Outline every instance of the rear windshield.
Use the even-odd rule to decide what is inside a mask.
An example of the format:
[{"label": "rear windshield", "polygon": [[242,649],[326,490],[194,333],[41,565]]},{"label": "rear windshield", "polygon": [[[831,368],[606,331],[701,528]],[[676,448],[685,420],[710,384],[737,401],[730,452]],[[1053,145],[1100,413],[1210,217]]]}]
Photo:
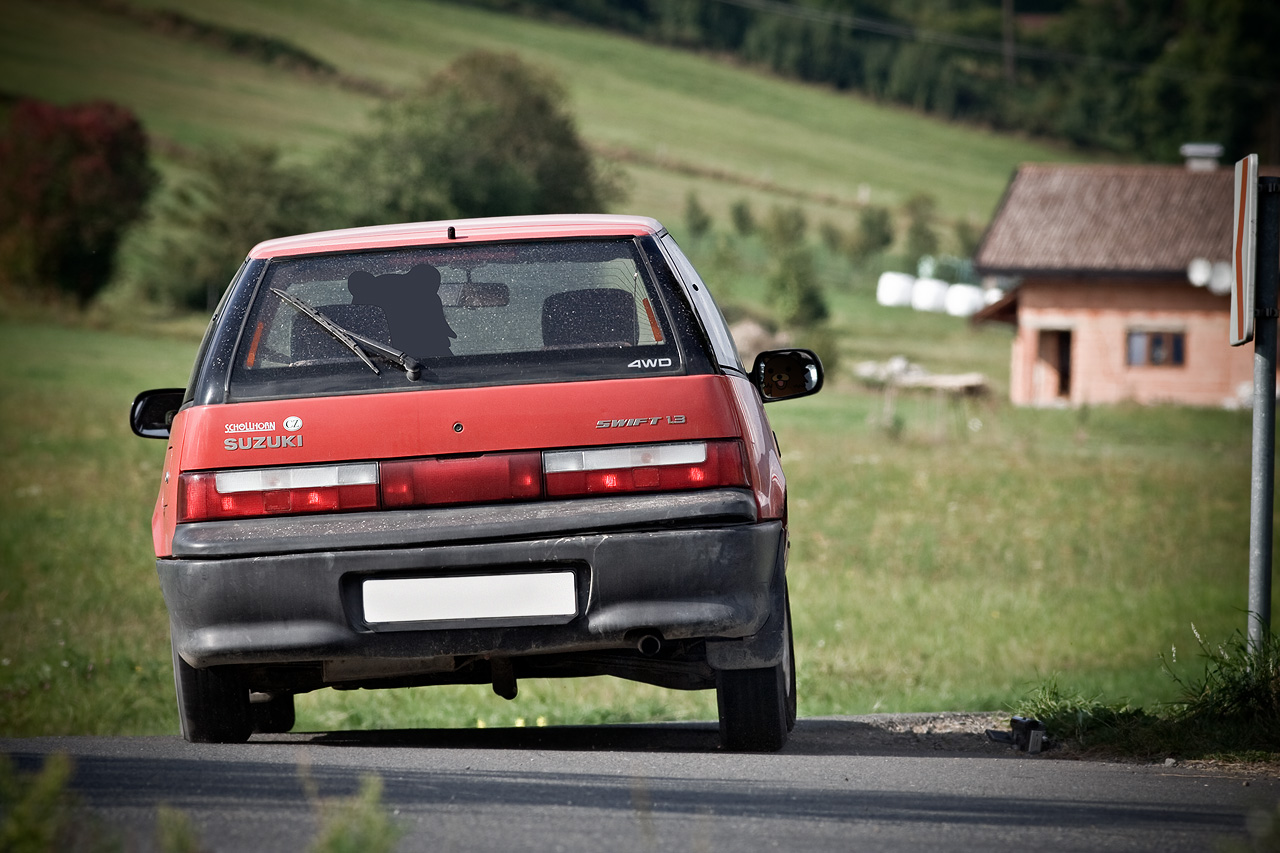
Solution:
[{"label": "rear windshield", "polygon": [[[229,391],[237,399],[332,393],[677,374],[688,371],[681,349],[688,349],[687,310],[667,305],[672,296],[660,292],[632,240],[535,242],[354,253],[281,259],[270,263],[260,283],[234,360]],[[412,357],[423,366],[417,380],[360,336]],[[351,332],[361,354],[341,341],[342,332]],[[328,324],[308,314],[308,307]]]}]

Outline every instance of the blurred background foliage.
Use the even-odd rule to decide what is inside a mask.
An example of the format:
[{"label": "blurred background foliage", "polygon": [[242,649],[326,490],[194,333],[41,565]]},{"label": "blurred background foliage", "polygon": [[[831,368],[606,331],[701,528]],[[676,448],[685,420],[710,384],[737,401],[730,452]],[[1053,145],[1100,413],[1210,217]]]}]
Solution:
[{"label": "blurred background foliage", "polygon": [[741,60],[800,80],[827,84],[946,118],[1061,139],[1073,144],[1159,161],[1176,161],[1180,144],[1201,139],[1222,143],[1230,160],[1258,150],[1268,162],[1280,162],[1280,53],[1270,47],[1280,35],[1280,4],[1258,0],[1006,0],[790,0],[468,0],[476,5],[592,23],[672,45],[731,54]]},{"label": "blurred background foliage", "polygon": [[270,237],[360,225],[455,218],[599,210],[620,194],[619,188],[597,165],[577,131],[557,79],[509,53],[474,51],[459,58],[416,88],[383,103],[373,113],[369,129],[333,146],[316,169],[287,164],[278,148],[251,143],[199,149],[187,159],[188,172],[157,200],[157,237],[143,248],[139,292],[153,302],[211,310],[250,247]]},{"label": "blurred background foliage", "polygon": [[0,279],[28,284],[37,296],[63,293],[83,305],[105,286],[112,275],[115,252],[126,227],[139,218],[158,177],[150,163],[146,136],[134,113],[118,105],[99,101],[63,108],[36,101],[22,101],[14,108],[0,137]]}]

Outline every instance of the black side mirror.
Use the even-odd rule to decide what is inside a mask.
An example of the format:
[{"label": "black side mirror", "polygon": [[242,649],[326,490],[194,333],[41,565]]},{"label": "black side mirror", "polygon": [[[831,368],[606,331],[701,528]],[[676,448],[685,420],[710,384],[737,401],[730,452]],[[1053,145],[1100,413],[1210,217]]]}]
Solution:
[{"label": "black side mirror", "polygon": [[182,405],[186,389],[176,388],[147,390],[137,395],[130,410],[130,424],[133,432],[140,437],[153,438],[169,438],[173,418]]},{"label": "black side mirror", "polygon": [[764,402],[810,395],[820,390],[823,383],[823,371],[820,359],[813,351],[805,349],[782,349],[762,352],[756,358],[750,376]]}]

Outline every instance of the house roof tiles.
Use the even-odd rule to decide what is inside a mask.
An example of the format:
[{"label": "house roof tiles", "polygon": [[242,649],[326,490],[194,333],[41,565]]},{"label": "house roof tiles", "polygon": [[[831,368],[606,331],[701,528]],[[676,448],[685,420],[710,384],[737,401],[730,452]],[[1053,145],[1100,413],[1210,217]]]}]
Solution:
[{"label": "house roof tiles", "polygon": [[1183,274],[1192,259],[1227,260],[1231,249],[1233,169],[1226,166],[1213,171],[1191,171],[1182,166],[1025,164],[1016,171],[976,255],[974,264],[982,274],[1024,275],[1037,273],[1166,275]]}]

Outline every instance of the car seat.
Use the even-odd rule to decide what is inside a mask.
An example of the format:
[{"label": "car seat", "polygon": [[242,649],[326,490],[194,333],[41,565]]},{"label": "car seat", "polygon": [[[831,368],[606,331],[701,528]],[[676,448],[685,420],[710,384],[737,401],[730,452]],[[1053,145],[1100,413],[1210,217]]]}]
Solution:
[{"label": "car seat", "polygon": [[565,348],[599,346],[635,346],[638,341],[637,312],[634,297],[626,291],[613,288],[596,288],[561,292],[547,298],[542,305],[542,331],[544,348]]}]

